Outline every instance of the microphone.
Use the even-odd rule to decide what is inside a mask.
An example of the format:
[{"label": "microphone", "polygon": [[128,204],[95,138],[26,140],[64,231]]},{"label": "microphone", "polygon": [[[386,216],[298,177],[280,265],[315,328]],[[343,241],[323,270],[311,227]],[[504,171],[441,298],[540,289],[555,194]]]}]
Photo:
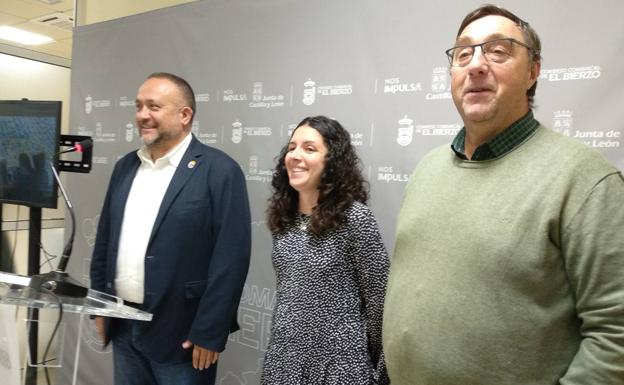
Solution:
[{"label": "microphone", "polygon": [[[58,173],[55,168],[53,163],[50,160],[49,164],[52,171],[57,182],[65,203],[67,207],[70,214],[71,222],[71,232],[58,265],[56,271],[61,272],[65,272],[66,267],[70,257],[72,251],[75,234],[76,223],[74,210],[70,200],[67,194],[61,181]],[[91,141],[91,146],[93,142],[89,139],[87,140]],[[88,141],[84,139],[81,143],[86,141]],[[77,147],[80,143],[78,143],[75,147]],[[82,152],[82,146],[81,149]]]},{"label": "microphone", "polygon": [[[53,292],[58,295],[63,295],[71,297],[86,297],[88,289],[82,286],[76,281],[69,277],[65,270],[69,261],[73,247],[76,225],[75,213],[73,207],[52,161],[49,161],[49,165],[57,182],[65,203],[70,214],[71,222],[71,232],[64,249],[56,270],[43,274],[32,276],[29,287],[39,291],[42,289]],[[56,154],[71,152],[81,152],[92,147],[94,142],[90,139],[85,139],[67,150],[62,151]]]},{"label": "microphone", "polygon": [[74,144],[75,145],[67,149],[59,152],[55,155],[72,152],[79,152],[81,153],[86,150],[90,149],[93,145],[93,141],[90,137],[79,142]]}]

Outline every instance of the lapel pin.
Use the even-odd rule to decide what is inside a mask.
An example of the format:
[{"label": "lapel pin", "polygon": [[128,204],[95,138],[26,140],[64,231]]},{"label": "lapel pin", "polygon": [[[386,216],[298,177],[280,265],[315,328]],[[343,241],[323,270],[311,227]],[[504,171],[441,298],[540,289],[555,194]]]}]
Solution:
[{"label": "lapel pin", "polygon": [[190,160],[187,166],[190,169],[194,168],[197,162],[194,160]]}]

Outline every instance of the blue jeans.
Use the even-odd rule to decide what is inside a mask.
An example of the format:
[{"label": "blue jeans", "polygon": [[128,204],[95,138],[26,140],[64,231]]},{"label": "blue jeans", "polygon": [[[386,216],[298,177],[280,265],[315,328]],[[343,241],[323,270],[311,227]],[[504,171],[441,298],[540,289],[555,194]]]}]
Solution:
[{"label": "blue jeans", "polygon": [[114,377],[115,385],[214,385],[216,375],[216,364],[211,365],[210,368],[202,371],[194,369],[191,362],[177,363],[160,363],[150,360],[141,350],[135,339],[138,330],[137,323],[142,321],[116,320],[115,327],[115,335],[112,341],[113,345]]}]

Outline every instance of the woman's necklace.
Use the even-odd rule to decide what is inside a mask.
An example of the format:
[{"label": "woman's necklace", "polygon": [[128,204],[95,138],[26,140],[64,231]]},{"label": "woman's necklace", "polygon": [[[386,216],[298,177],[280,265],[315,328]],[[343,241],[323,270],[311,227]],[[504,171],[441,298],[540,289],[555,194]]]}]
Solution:
[{"label": "woman's necklace", "polygon": [[309,216],[304,214],[300,214],[299,222],[298,226],[300,230],[305,231],[307,231],[308,226],[310,219],[310,217]]}]

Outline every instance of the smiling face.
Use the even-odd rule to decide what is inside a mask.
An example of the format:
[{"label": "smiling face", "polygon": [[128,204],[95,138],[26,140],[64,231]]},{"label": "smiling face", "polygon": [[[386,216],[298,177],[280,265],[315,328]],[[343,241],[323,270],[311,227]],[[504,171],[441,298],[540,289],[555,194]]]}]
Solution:
[{"label": "smiling face", "polygon": [[304,125],[297,128],[293,134],[288,145],[288,151],[285,156],[285,164],[290,186],[301,194],[306,194],[318,197],[318,190],[325,165],[325,158],[328,151],[321,134],[315,129],[307,125]]},{"label": "smiling face", "polygon": [[[485,124],[493,130],[501,131],[526,114],[529,109],[527,91],[535,82],[539,73],[539,64],[532,61],[528,50],[520,45],[513,45],[512,55],[504,63],[492,63],[487,61],[483,55],[480,48],[476,49],[471,61],[464,67],[451,67],[451,86],[454,103],[468,129],[480,124]],[[466,26],[457,39],[456,46],[482,43],[499,38],[513,38],[526,44],[523,33],[513,21],[505,17],[491,15],[476,20]]]},{"label": "smiling face", "polygon": [[149,78],[139,89],[136,100],[136,112],[135,116],[140,137],[150,152],[154,160],[163,156],[176,145],[181,142],[189,131],[188,125],[192,116],[192,110],[184,105],[184,101],[178,88],[173,82],[162,78]]}]

